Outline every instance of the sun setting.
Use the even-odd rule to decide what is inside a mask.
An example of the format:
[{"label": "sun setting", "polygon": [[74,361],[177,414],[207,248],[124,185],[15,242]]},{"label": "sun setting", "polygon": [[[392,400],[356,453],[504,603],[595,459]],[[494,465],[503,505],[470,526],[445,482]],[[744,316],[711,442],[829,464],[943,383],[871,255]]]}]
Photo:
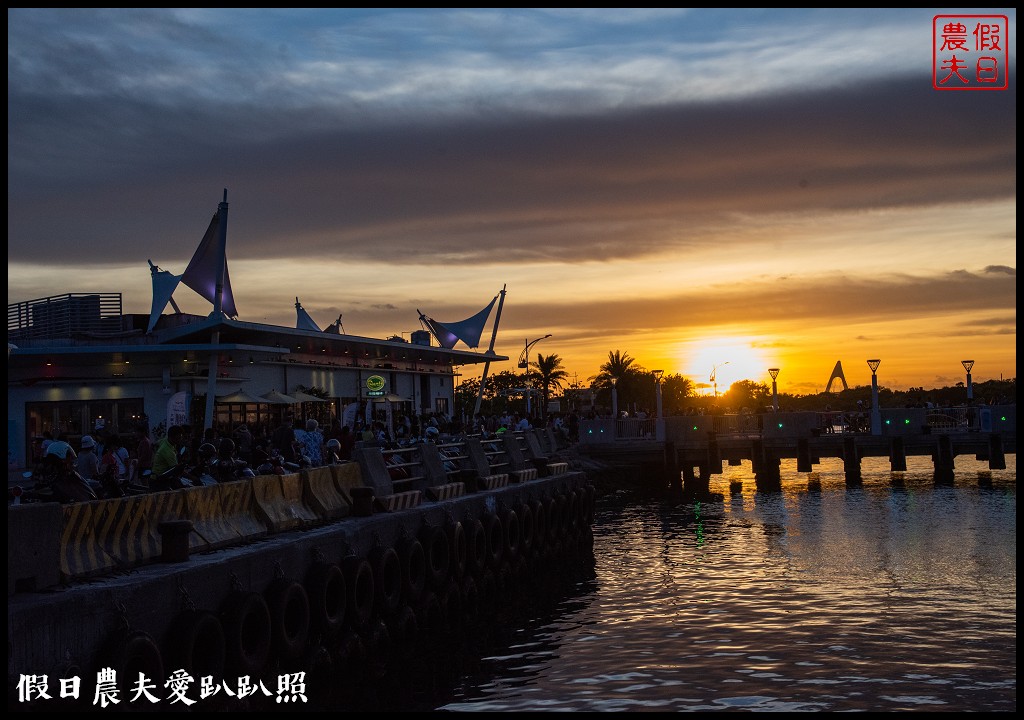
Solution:
[{"label": "sun setting", "polygon": [[767,371],[774,361],[766,352],[758,347],[752,338],[724,337],[711,337],[705,341],[687,344],[679,349],[679,373],[691,379],[699,394],[714,394],[716,385],[719,393],[725,392],[734,381],[747,379],[757,382],[763,382],[769,377]]}]

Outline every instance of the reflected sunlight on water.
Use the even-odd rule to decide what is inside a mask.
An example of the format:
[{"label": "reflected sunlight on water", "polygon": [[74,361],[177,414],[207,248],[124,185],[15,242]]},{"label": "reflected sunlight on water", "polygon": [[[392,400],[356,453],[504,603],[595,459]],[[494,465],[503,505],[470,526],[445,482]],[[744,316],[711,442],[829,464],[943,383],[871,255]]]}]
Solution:
[{"label": "reflected sunlight on water", "polygon": [[1007,470],[991,470],[971,458],[957,458],[955,485],[936,485],[928,458],[908,458],[907,472],[891,473],[886,459],[864,458],[861,486],[847,488],[841,462],[823,458],[812,474],[797,474],[794,461],[783,461],[781,493],[757,493],[748,462],[712,477],[712,490],[724,496],[720,502],[673,505],[623,492],[600,499],[594,529],[595,576],[582,581],[552,612],[515,619],[505,631],[506,638],[459,676],[452,697],[438,708],[451,711],[522,710],[667,710],[829,711],[848,710],[1015,711],[1016,649],[1015,456],[1007,456]]}]

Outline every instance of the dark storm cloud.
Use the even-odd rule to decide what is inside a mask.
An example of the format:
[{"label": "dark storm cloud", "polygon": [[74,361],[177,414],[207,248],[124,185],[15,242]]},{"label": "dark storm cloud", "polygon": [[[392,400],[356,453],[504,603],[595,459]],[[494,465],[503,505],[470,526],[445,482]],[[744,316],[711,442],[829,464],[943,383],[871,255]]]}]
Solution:
[{"label": "dark storm cloud", "polygon": [[55,249],[70,262],[103,263],[97,245],[120,259],[145,258],[160,250],[163,263],[187,261],[225,187],[230,192],[233,257],[293,257],[300,252],[354,260],[376,257],[383,249],[413,263],[476,263],[527,260],[619,259],[644,255],[669,244],[681,250],[719,240],[734,215],[902,207],[1005,198],[1015,196],[1015,93],[937,93],[918,78],[765,98],[561,117],[483,111],[442,125],[434,118],[419,122],[415,113],[372,124],[357,109],[324,105],[318,108],[257,107],[197,96],[153,102],[126,91],[90,96],[72,92],[41,92],[38,69],[14,62],[9,76],[9,261],[52,261]]},{"label": "dark storm cloud", "polygon": [[[871,279],[824,276],[790,281],[784,284],[744,282],[738,285],[725,285],[667,296],[605,302],[597,298],[585,304],[519,304],[519,317],[529,318],[542,315],[559,318],[560,325],[586,327],[600,318],[602,332],[615,337],[646,334],[654,330],[711,327],[734,323],[736,318],[748,318],[752,327],[764,322],[765,315],[749,313],[751,308],[764,308],[775,326],[807,326],[824,328],[863,321],[866,308],[870,307],[871,321],[881,323],[910,318],[933,319],[958,313],[982,312],[991,313],[993,308],[1013,309],[1016,304],[1016,286],[1013,276],[991,277],[959,271],[932,277],[911,277],[900,275]],[[989,316],[971,324],[970,333],[991,335],[1015,333],[1015,315],[1007,314]],[[947,325],[944,332],[931,323],[923,332],[962,336],[968,329],[959,323]]]}]

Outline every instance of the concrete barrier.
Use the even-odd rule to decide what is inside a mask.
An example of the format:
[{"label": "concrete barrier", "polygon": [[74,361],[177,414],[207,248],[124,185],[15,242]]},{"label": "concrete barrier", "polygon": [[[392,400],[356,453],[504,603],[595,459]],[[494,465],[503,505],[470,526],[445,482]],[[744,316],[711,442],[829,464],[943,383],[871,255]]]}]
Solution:
[{"label": "concrete barrier", "polygon": [[341,496],[350,507],[350,510],[355,505],[350,491],[354,488],[365,487],[362,477],[360,466],[355,462],[349,462],[331,466],[332,475],[336,488]]},{"label": "concrete barrier", "polygon": [[315,467],[301,470],[303,499],[305,503],[316,515],[322,521],[328,521],[338,519],[349,515],[351,511],[350,505],[336,488],[332,467],[328,466]]},{"label": "concrete barrier", "polygon": [[251,478],[209,486],[189,488],[179,492],[184,493],[187,505],[187,519],[192,521],[193,529],[189,537],[190,550],[202,551],[218,549],[268,535],[268,524],[254,513],[254,500]]},{"label": "concrete barrier", "polygon": [[277,533],[309,526],[317,522],[317,516],[301,502],[301,476],[297,473],[286,475],[262,475],[251,479],[253,489],[254,505],[257,516],[262,518],[272,533]]},{"label": "concrete barrier", "polygon": [[221,510],[224,517],[224,521],[229,524],[238,538],[249,540],[266,536],[271,528],[254,512],[254,494],[251,478],[239,481],[218,485]]},{"label": "concrete barrier", "polygon": [[207,551],[224,547],[239,539],[237,534],[221,513],[220,485],[214,486],[199,486],[177,491],[185,496],[188,519],[194,524],[188,538],[190,551]]},{"label": "concrete barrier", "polygon": [[188,519],[186,497],[182,491],[170,491],[130,497],[99,500],[62,506],[61,557],[61,575],[69,579],[78,579],[139,566],[160,556],[161,544],[157,526],[161,521]]}]

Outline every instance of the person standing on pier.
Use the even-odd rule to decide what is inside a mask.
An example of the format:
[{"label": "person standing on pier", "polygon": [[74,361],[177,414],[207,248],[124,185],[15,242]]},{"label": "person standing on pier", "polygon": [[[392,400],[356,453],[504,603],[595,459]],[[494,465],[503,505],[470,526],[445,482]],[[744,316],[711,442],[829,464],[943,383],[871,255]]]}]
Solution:
[{"label": "person standing on pier", "polygon": [[154,475],[161,475],[177,466],[179,459],[179,450],[183,435],[181,426],[175,425],[168,428],[166,436],[160,441],[154,454],[152,470]]}]

